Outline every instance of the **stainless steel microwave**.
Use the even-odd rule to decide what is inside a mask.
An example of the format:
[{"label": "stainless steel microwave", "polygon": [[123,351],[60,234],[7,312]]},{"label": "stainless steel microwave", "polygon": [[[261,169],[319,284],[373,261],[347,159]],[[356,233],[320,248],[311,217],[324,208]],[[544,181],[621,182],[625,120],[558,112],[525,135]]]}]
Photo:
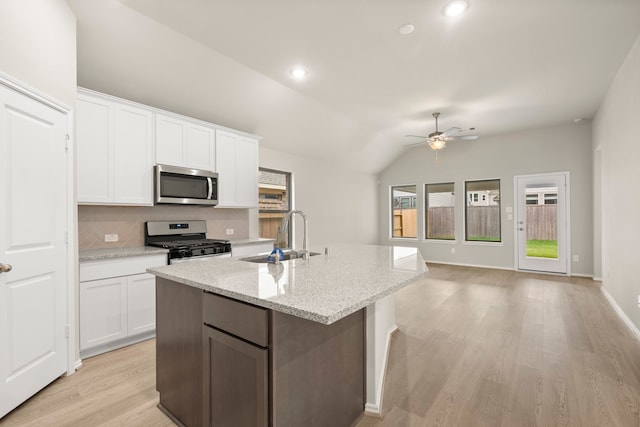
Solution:
[{"label": "stainless steel microwave", "polygon": [[174,204],[191,205],[214,206],[218,204],[218,174],[212,171],[165,165],[158,164],[154,166],[155,198],[155,204]]}]

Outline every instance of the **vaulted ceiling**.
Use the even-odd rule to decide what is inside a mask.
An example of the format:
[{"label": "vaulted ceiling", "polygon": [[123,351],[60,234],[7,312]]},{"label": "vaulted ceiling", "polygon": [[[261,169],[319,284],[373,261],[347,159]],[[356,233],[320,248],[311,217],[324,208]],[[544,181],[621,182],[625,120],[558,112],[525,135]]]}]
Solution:
[{"label": "vaulted ceiling", "polygon": [[[270,0],[67,0],[78,17],[78,77],[80,85],[262,135],[264,147],[323,159],[367,172],[378,172],[397,157],[409,142],[404,134],[426,134],[434,130],[431,112],[441,111],[440,129],[457,126],[484,137],[517,130],[551,126],[593,116],[616,73],[640,31],[640,0],[469,0],[470,7],[464,15],[449,19],[442,14],[446,0]],[[300,82],[291,79],[287,70],[299,63],[309,69],[309,77]],[[412,23],[416,29],[409,35],[398,34],[399,26]]]}]

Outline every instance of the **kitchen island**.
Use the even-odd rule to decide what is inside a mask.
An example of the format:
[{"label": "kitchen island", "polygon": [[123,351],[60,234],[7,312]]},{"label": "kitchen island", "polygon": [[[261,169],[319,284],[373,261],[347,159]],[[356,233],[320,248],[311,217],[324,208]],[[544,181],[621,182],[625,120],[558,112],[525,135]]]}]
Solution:
[{"label": "kitchen island", "polygon": [[177,422],[186,426],[198,425],[349,426],[362,415],[366,401],[369,361],[376,359],[369,341],[377,337],[374,305],[422,276],[426,269],[422,256],[413,248],[354,245],[335,245],[328,248],[328,253],[278,264],[254,263],[236,259],[224,259],[154,268],[147,271],[156,275],[157,345],[157,388],[160,394],[160,408]]}]

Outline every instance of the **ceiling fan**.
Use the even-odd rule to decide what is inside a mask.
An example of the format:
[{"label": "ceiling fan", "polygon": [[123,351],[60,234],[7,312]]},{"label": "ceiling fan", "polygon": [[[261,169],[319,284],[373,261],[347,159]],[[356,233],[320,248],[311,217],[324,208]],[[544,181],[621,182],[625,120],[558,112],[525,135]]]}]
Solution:
[{"label": "ceiling fan", "polygon": [[474,140],[478,138],[478,135],[474,135],[452,136],[462,130],[460,127],[452,127],[443,132],[438,132],[438,119],[440,115],[439,111],[432,114],[435,119],[436,124],[436,128],[435,132],[431,133],[427,136],[413,135],[404,135],[407,137],[414,137],[424,139],[425,141],[413,144],[409,144],[408,146],[413,146],[421,144],[425,142],[434,150],[440,150],[446,147],[446,142],[451,141],[470,140]]}]

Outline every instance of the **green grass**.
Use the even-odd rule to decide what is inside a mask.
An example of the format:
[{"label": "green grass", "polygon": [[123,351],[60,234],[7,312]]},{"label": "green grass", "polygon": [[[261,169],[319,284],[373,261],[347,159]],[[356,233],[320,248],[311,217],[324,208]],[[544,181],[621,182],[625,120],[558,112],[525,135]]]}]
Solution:
[{"label": "green grass", "polygon": [[531,257],[552,258],[558,258],[558,249],[557,240],[527,240],[527,246],[526,255]]},{"label": "green grass", "polygon": [[495,242],[499,242],[501,241],[499,237],[491,236],[469,236],[465,239],[468,241],[480,241]]}]

